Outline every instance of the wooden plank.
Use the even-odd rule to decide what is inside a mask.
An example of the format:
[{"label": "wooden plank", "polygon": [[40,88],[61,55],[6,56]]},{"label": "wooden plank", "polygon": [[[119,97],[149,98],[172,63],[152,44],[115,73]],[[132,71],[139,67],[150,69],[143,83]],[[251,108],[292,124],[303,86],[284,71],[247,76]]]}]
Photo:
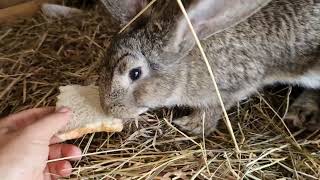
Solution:
[{"label": "wooden plank", "polygon": [[19,4],[24,3],[28,1],[31,1],[29,0],[0,0],[0,9],[6,8],[12,6]]},{"label": "wooden plank", "polygon": [[4,23],[9,23],[13,22],[17,19],[20,18],[24,18],[31,17],[35,14],[41,9],[41,5],[44,3],[59,3],[62,1],[60,0],[30,0],[27,2],[23,3],[2,9],[0,9],[0,25]]},{"label": "wooden plank", "polygon": [[29,1],[31,2],[27,2],[23,3],[13,6],[3,9],[0,9],[0,23],[8,23],[13,21],[18,18],[23,18],[33,16],[40,8],[41,3],[40,3],[37,1]]},{"label": "wooden plank", "polygon": [[30,17],[37,13],[40,9],[42,4],[48,2],[57,2],[57,0],[34,0],[22,3],[12,6],[2,9],[0,9],[0,24],[6,23],[10,23],[19,18],[25,18]]}]

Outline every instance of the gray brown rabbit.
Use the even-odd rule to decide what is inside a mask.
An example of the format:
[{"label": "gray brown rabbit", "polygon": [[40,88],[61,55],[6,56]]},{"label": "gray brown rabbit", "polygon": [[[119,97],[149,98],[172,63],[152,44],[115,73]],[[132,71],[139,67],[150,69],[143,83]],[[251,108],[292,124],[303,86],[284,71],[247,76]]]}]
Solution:
[{"label": "gray brown rabbit", "polygon": [[[250,95],[266,85],[278,82],[296,84],[309,88],[320,88],[320,0],[190,0],[182,2],[186,8],[215,74],[218,86],[227,109],[238,101]],[[209,73],[185,19],[180,10],[176,0],[158,0],[133,24],[124,32],[115,36],[106,52],[100,74],[99,84],[100,88],[101,102],[106,112],[110,112],[118,118],[134,118],[148,110],[161,107],[182,106],[188,106],[194,110],[190,115],[174,120],[174,123],[187,132],[197,134],[202,133],[202,118],[205,117],[205,133],[209,134],[214,130],[222,112]],[[106,0],[103,2],[111,15],[124,25],[149,3],[145,0],[124,0],[120,1]],[[290,114],[290,118],[302,119],[306,122],[311,117],[313,126],[320,124],[319,107],[320,92],[314,89],[310,97],[306,91],[302,98],[309,98],[309,106],[319,106],[306,110],[304,101],[297,102]]]}]

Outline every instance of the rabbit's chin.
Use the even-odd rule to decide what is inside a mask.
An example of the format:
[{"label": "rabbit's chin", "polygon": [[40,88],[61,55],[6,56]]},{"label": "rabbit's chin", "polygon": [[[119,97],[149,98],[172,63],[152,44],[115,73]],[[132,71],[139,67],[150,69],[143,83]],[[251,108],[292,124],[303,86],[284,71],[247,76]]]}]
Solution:
[{"label": "rabbit's chin", "polygon": [[142,107],[144,108],[139,108],[138,115],[138,116],[148,111],[149,109],[150,108]]},{"label": "rabbit's chin", "polygon": [[132,111],[131,113],[125,112],[121,112],[121,113],[119,112],[115,114],[112,115],[116,118],[117,118],[125,120],[126,119],[133,119],[137,118],[142,114],[148,111],[150,109],[146,107],[137,107],[139,108],[135,109],[134,114]]}]

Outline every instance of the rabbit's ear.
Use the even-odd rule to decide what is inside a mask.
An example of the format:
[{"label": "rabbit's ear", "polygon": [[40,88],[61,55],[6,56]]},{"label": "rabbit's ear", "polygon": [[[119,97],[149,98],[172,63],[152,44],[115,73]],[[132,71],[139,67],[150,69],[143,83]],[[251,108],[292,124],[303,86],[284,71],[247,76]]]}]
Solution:
[{"label": "rabbit's ear", "polygon": [[[186,10],[193,26],[197,34],[200,39],[206,39],[214,34],[236,25],[249,17],[266,5],[272,0],[197,0]],[[194,44],[188,41],[193,41],[193,38],[190,29],[184,16],[182,16],[178,22],[175,31],[173,40],[170,48],[172,48],[176,51],[181,51],[182,46]]]},{"label": "rabbit's ear", "polygon": [[122,24],[120,25],[124,25],[126,24],[138,13],[148,4],[148,0],[101,0],[102,3],[112,16]]}]

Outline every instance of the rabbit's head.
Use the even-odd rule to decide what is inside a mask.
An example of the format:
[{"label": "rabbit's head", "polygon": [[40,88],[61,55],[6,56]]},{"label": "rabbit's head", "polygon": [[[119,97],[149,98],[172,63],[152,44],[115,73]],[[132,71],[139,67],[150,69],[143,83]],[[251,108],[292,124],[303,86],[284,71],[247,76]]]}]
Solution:
[{"label": "rabbit's head", "polygon": [[[118,118],[133,118],[145,112],[151,108],[176,105],[180,104],[179,99],[183,96],[184,88],[179,86],[182,84],[186,86],[188,82],[182,82],[181,77],[185,74],[182,61],[195,46],[195,41],[184,17],[176,1],[174,0],[157,0],[143,15],[124,32],[115,36],[111,41],[110,45],[106,52],[101,69],[99,82],[101,101],[104,110],[111,113]],[[235,25],[248,17],[267,4],[271,0],[190,0],[183,2],[188,12],[188,14],[197,34],[201,40],[205,39],[218,32]],[[111,0],[103,0],[104,4],[112,16],[118,20],[123,26],[127,23],[151,1],[144,0],[123,0],[119,1]]]}]

